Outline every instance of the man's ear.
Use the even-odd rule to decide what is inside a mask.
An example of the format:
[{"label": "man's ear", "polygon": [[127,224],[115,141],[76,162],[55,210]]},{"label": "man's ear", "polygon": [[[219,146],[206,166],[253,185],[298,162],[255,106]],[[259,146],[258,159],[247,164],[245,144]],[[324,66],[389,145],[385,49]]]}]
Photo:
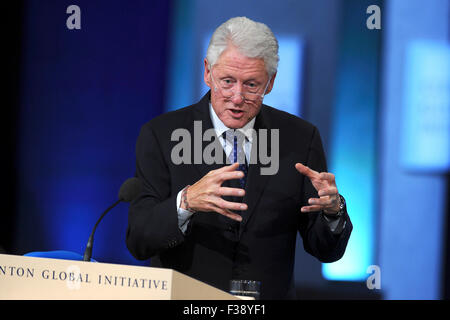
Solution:
[{"label": "man's ear", "polygon": [[208,60],[205,57],[204,62],[204,81],[207,86],[211,88],[211,81],[209,64]]},{"label": "man's ear", "polygon": [[270,80],[269,84],[266,91],[265,95],[269,94],[272,90],[274,83],[275,77],[276,79],[277,72],[275,72],[275,73]]}]

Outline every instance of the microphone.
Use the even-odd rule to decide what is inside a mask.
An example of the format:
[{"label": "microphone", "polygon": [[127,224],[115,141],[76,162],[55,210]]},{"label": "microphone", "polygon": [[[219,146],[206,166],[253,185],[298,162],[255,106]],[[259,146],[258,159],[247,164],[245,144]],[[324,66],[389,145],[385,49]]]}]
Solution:
[{"label": "microphone", "polygon": [[133,177],[128,179],[124,182],[120,188],[118,195],[118,200],[113,204],[105,210],[96,223],[92,231],[88,241],[86,247],[83,258],[83,261],[91,261],[93,243],[94,239],[94,235],[97,227],[100,222],[106,214],[108,212],[118,204],[123,201],[126,202],[130,202],[134,200],[138,196],[142,189],[142,185],[140,179]]}]

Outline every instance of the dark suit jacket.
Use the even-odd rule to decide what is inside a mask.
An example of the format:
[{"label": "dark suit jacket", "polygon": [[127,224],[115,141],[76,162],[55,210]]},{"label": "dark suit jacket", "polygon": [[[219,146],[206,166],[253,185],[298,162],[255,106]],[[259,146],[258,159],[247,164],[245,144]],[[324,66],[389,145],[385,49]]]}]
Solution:
[{"label": "dark suit jacket", "polygon": [[[300,209],[310,197],[318,197],[309,179],[295,170],[295,163],[300,162],[319,172],[327,171],[326,162],[319,133],[313,125],[291,114],[263,105],[255,121],[255,129],[279,129],[279,170],[276,175],[260,175],[261,164],[250,164],[249,168],[244,201],[248,206],[248,210],[242,213],[243,221],[239,223],[214,212],[197,212],[192,216],[185,235],[179,230],[176,203],[177,193],[187,185],[192,185],[211,170],[221,168],[223,164],[187,164],[175,165],[171,160],[171,150],[180,141],[171,141],[171,134],[175,129],[186,128],[193,135],[194,120],[202,121],[203,130],[213,127],[209,112],[209,92],[197,104],[156,117],[142,127],[136,146],[137,168],[136,175],[143,181],[144,191],[130,206],[126,245],[136,259],[151,259],[152,266],[171,268],[228,292],[230,279],[261,280],[261,299],[282,299],[295,297],[293,271],[297,231],[302,236],[304,249],[323,262],[332,262],[342,258],[353,226],[346,212],[335,231],[331,231],[322,213],[302,213]],[[237,180],[224,183],[236,187]],[[205,141],[203,147],[211,142]]]}]

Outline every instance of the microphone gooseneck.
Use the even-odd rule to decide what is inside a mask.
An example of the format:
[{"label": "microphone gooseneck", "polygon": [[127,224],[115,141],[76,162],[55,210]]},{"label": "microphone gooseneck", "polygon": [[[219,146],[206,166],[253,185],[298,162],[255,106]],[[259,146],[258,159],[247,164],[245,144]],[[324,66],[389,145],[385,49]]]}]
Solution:
[{"label": "microphone gooseneck", "polygon": [[94,239],[94,235],[97,227],[100,222],[106,214],[107,213],[118,204],[123,200],[119,199],[112,205],[106,209],[97,221],[92,231],[88,240],[84,254],[83,261],[91,261],[93,243]]},{"label": "microphone gooseneck", "polygon": [[94,235],[97,227],[105,215],[118,204],[123,201],[126,202],[130,202],[134,200],[138,196],[142,189],[141,183],[139,179],[135,177],[126,180],[122,185],[119,191],[118,200],[104,211],[103,213],[97,221],[91,233],[87,243],[83,258],[83,261],[90,261],[92,256],[92,251],[94,239]]}]

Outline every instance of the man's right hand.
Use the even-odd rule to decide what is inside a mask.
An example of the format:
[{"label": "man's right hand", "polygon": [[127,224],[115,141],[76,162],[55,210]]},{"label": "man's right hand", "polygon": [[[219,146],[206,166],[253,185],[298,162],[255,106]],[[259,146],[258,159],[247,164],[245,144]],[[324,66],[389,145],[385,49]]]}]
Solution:
[{"label": "man's right hand", "polygon": [[[242,217],[230,210],[247,210],[247,205],[243,203],[232,202],[224,200],[221,196],[236,196],[243,197],[245,194],[245,189],[222,187],[222,183],[227,180],[244,178],[244,174],[242,171],[238,171],[239,163],[234,163],[234,164],[211,171],[194,184],[187,189],[187,194],[186,194],[189,207],[196,211],[201,211],[205,212],[212,211],[216,212],[237,221],[242,221]],[[182,201],[181,208],[186,209]]]}]

